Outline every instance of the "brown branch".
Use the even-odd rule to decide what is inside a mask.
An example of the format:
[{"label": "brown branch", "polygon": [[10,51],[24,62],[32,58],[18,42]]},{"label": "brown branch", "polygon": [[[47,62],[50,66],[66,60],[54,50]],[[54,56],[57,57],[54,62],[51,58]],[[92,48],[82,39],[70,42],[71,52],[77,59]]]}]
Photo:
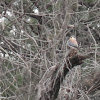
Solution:
[{"label": "brown branch", "polygon": [[39,83],[37,89],[37,96],[36,100],[54,100],[58,97],[58,93],[60,88],[60,85],[64,79],[66,75],[69,71],[70,68],[71,70],[74,66],[79,65],[83,63],[83,59],[84,60],[89,57],[90,57],[91,53],[86,55],[84,55],[78,54],[76,50],[71,50],[68,55],[67,55],[65,60],[64,63],[55,65],[56,66],[53,66],[47,70],[42,78]]}]

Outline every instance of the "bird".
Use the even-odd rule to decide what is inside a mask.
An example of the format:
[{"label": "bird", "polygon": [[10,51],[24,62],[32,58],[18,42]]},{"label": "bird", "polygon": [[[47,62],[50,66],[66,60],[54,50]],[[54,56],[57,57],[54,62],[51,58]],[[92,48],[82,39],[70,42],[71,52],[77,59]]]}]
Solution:
[{"label": "bird", "polygon": [[75,37],[73,36],[71,36],[67,42],[67,44],[68,48],[73,49],[78,49],[78,43]]}]

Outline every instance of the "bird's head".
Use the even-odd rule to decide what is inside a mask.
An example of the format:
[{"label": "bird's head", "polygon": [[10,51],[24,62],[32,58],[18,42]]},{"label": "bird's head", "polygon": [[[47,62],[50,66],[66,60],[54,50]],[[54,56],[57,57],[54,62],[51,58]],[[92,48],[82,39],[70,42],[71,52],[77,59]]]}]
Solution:
[{"label": "bird's head", "polygon": [[73,34],[69,39],[74,40],[76,40],[76,38]]}]

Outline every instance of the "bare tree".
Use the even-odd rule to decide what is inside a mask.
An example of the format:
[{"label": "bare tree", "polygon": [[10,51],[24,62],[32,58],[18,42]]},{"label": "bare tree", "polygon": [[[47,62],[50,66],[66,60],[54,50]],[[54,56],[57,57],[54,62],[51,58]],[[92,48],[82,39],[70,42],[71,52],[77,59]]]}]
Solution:
[{"label": "bare tree", "polygon": [[[35,95],[34,91],[37,85],[46,71],[52,66],[54,66],[59,63],[59,66],[65,63],[64,60],[66,57],[64,56],[68,54],[68,50],[66,48],[66,44],[67,38],[72,35],[75,35],[79,44],[80,49],[79,56],[81,52],[84,56],[90,52],[93,52],[94,54],[90,59],[85,60],[83,64],[70,70],[67,75],[64,79],[59,86],[60,91],[57,92],[58,100],[61,98],[67,98],[67,100],[73,100],[83,98],[83,100],[86,100],[86,98],[94,98],[92,94],[96,94],[99,89],[99,80],[96,79],[96,75],[92,76],[93,80],[87,81],[89,76],[92,75],[92,70],[96,73],[99,68],[99,51],[100,42],[99,44],[100,38],[100,22],[99,24],[100,15],[99,17],[100,4],[99,0],[43,0],[2,0],[0,3],[0,60],[0,99],[13,100],[11,99],[18,100],[34,100]],[[62,90],[68,92],[63,92],[66,94],[60,95],[63,93]],[[96,82],[98,83],[94,83],[94,79]],[[80,94],[77,97],[76,94]],[[65,89],[67,88],[70,92]],[[87,84],[90,82],[92,84]],[[61,67],[62,68],[65,66]]]}]

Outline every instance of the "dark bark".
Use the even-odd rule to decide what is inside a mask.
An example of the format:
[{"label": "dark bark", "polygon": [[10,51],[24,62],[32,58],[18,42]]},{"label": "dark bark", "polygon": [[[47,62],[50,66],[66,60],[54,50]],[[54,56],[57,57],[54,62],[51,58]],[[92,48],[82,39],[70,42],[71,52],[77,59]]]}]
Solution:
[{"label": "dark bark", "polygon": [[39,83],[37,89],[37,96],[36,100],[55,100],[58,96],[59,91],[60,87],[60,85],[64,79],[66,75],[69,71],[70,68],[71,70],[74,66],[79,65],[83,63],[83,59],[84,60],[90,56],[90,54],[86,55],[84,55],[78,54],[76,50],[71,50],[68,55],[67,55],[65,60],[64,60],[62,64],[58,64],[54,66],[53,66],[47,70],[42,78]]}]

